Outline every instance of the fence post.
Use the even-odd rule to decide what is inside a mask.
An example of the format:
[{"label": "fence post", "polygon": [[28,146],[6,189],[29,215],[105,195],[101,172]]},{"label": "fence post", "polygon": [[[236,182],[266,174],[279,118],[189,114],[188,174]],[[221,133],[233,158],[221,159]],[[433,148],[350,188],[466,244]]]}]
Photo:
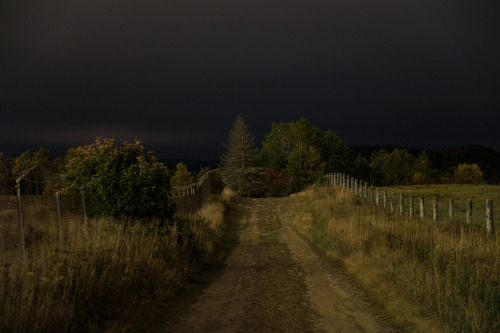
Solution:
[{"label": "fence post", "polygon": [[433,221],[437,221],[439,217],[438,206],[438,198],[436,195],[433,199]]},{"label": "fence post", "polygon": [[486,228],[488,233],[493,235],[495,232],[493,216],[493,200],[489,199],[487,199],[486,202]]},{"label": "fence post", "polygon": [[450,221],[454,221],[454,201],[453,199],[449,199],[449,219]]},{"label": "fence post", "polygon": [[374,201],[374,187],[373,184],[370,188],[370,203],[372,203],[373,205]]},{"label": "fence post", "polygon": [[358,181],[356,178],[354,181],[354,193],[357,197],[358,193]]},{"label": "fence post", "polygon": [[420,218],[423,219],[424,219],[425,215],[424,198],[425,197],[420,197]]},{"label": "fence post", "polygon": [[471,200],[467,200],[466,203],[466,221],[468,224],[472,223],[472,202]]},{"label": "fence post", "polygon": [[391,192],[390,203],[390,211],[392,215],[394,212],[394,192]]},{"label": "fence post", "polygon": [[366,200],[368,197],[368,184],[369,183],[365,182],[364,189],[364,196]]},{"label": "fence post", "polygon": [[387,192],[385,189],[383,192],[383,206],[385,210],[387,207]]},{"label": "fence post", "polygon": [[413,218],[414,216],[414,204],[413,195],[409,195],[409,199],[408,197],[409,203],[409,214],[410,218]]},{"label": "fence post", "polygon": [[404,195],[402,192],[400,195],[400,216],[403,216],[404,210]]},{"label": "fence post", "polygon": [[58,236],[61,249],[64,247],[63,240],[62,224],[61,217],[60,205],[59,196],[59,191],[57,187],[55,189],[55,195],[56,207],[58,223]]},{"label": "fence post", "polygon": [[380,190],[377,186],[376,191],[376,196],[375,200],[376,202],[376,206],[380,206]]},{"label": "fence post", "polygon": [[19,224],[20,240],[21,251],[24,259],[26,259],[25,239],[24,228],[23,214],[22,207],[21,194],[20,187],[20,183],[16,181],[16,186],[15,186],[17,194],[18,210],[18,220]]}]

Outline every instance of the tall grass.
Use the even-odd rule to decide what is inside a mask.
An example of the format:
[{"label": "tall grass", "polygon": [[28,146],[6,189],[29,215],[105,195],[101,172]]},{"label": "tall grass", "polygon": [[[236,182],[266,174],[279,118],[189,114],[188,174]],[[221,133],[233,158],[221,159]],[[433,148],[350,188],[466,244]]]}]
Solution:
[{"label": "tall grass", "polygon": [[345,265],[346,269],[362,283],[366,289],[386,307],[397,323],[415,331],[486,332],[500,331],[500,248],[498,238],[488,237],[484,229],[456,223],[410,220],[390,215],[374,206],[368,204],[349,193],[324,187],[310,189],[292,197],[293,206],[291,211],[294,225],[299,231],[330,256]]},{"label": "tall grass", "polygon": [[[20,253],[12,252],[1,269],[0,280],[0,332],[53,332],[58,331],[99,332],[111,327],[114,321],[125,318],[134,313],[172,295],[182,285],[189,274],[198,267],[203,257],[209,255],[222,234],[225,203],[234,195],[226,190],[222,196],[212,199],[197,216],[171,222],[168,227],[159,227],[154,224],[136,224],[125,227],[123,221],[102,218],[91,220],[89,232],[83,232],[82,227],[75,227],[69,234],[62,250],[57,243],[43,243],[29,249],[28,259],[24,261]],[[81,224],[75,217],[74,226]]]}]

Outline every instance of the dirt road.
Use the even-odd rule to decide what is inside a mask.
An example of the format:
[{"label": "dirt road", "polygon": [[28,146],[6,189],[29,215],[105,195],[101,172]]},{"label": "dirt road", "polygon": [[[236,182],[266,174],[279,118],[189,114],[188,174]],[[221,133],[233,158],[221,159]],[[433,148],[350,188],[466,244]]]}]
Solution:
[{"label": "dirt road", "polygon": [[349,282],[340,269],[317,254],[292,228],[287,220],[287,199],[246,199],[240,208],[245,210],[239,243],[227,259],[225,268],[213,283],[206,289],[192,306],[178,319],[176,324],[162,328],[164,332],[386,332],[393,331],[364,299],[363,293]]}]

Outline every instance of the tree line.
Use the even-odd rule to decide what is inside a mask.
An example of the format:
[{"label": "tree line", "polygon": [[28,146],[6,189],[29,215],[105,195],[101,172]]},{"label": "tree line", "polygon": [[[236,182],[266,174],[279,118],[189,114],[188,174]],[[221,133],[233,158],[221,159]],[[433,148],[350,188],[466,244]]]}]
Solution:
[{"label": "tree line", "polygon": [[[276,122],[272,124],[270,134],[266,135],[261,148],[257,149],[255,139],[242,118],[238,116],[229,133],[225,147],[226,151],[221,157],[221,174],[227,186],[244,196],[282,196],[297,192],[313,183],[320,181],[325,173],[342,172],[379,186],[390,185],[424,184],[442,182],[476,183],[484,181],[482,167],[461,155],[462,150],[453,150],[449,153],[440,155],[402,148],[349,147],[331,130],[323,131],[304,118],[291,122]],[[103,213],[110,215],[126,214],[141,217],[166,217],[171,215],[173,210],[168,199],[170,188],[189,185],[210,169],[203,167],[196,176],[182,163],[178,163],[175,169],[169,169],[155,157],[154,153],[146,150],[139,141],[117,145],[113,139],[97,138],[94,143],[69,149],[64,157],[52,159],[49,149],[43,148],[36,152],[27,151],[17,156],[0,153],[0,194],[7,195],[14,194],[15,179],[25,171],[37,165],[20,185],[24,194],[44,194],[57,188],[64,193],[77,193],[83,191],[100,195]],[[456,164],[451,167],[443,168],[443,156],[451,156]],[[484,152],[475,158],[499,153],[483,151],[475,147],[472,152]],[[488,164],[487,177],[490,181],[495,169]]]},{"label": "tree line", "polygon": [[230,131],[225,145],[226,151],[221,157],[221,173],[226,184],[241,195],[285,196],[296,192],[314,183],[321,181],[326,173],[337,172],[345,173],[378,186],[441,183],[483,183],[483,173],[477,163],[459,163],[453,167],[445,170],[435,168],[427,152],[422,150],[415,154],[404,148],[400,148],[372,150],[368,159],[354,148],[347,145],[331,130],[324,131],[314,126],[305,118],[292,122],[274,122],[269,134],[265,136],[261,149],[257,149],[254,138],[242,117],[238,116]]}]

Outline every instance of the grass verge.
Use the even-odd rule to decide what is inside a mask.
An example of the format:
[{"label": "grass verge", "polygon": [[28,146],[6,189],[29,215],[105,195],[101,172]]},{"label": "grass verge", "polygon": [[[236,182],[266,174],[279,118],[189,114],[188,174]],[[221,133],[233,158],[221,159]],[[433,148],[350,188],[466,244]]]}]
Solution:
[{"label": "grass verge", "polygon": [[491,332],[500,330],[500,249],[498,238],[488,237],[483,229],[455,223],[410,220],[392,216],[372,205],[366,204],[349,193],[325,187],[316,187],[291,197],[293,222],[297,230],[331,257],[343,263],[349,273],[357,279],[371,295],[384,305],[397,324],[413,331]]}]

